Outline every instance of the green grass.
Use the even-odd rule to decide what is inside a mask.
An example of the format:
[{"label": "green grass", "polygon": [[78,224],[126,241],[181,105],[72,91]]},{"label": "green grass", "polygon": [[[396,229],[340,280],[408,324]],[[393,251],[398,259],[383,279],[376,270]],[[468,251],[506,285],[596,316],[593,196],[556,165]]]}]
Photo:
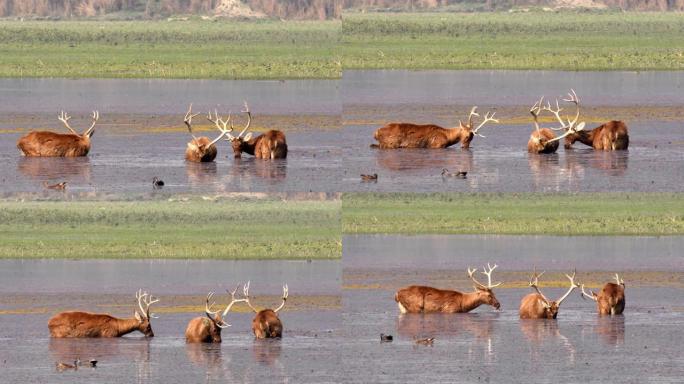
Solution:
[{"label": "green grass", "polygon": [[340,201],[231,201],[218,202],[193,201],[187,202],[154,201],[136,202],[0,202],[0,258],[162,258],[185,259],[333,259],[341,257],[340,218]]},{"label": "green grass", "polygon": [[535,12],[526,13],[351,13],[343,16],[341,53],[344,69],[540,69],[566,70],[684,70],[684,18],[681,13],[593,12]]},{"label": "green grass", "polygon": [[417,234],[506,234],[517,235],[528,234],[553,235],[684,235],[684,194],[614,194],[610,193],[600,194],[588,193],[576,195],[504,194],[481,194],[477,195],[461,194],[347,194],[343,196],[342,221],[344,234],[374,234],[378,233]]},{"label": "green grass", "polygon": [[250,22],[197,20],[178,22],[156,21],[29,21],[25,22],[0,20],[0,77],[174,78],[241,79],[321,78],[340,78],[340,60],[336,51],[340,26],[340,21],[262,21]]}]

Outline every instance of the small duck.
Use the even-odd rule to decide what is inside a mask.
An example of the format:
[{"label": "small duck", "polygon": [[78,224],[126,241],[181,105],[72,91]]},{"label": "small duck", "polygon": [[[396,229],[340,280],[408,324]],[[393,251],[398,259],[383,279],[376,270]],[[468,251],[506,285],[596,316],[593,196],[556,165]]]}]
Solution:
[{"label": "small duck", "polygon": [[393,336],[391,335],[386,335],[383,333],[381,333],[380,336],[381,342],[392,342],[393,340]]},{"label": "small duck", "polygon": [[362,181],[377,181],[378,179],[378,174],[376,173],[372,174],[361,174],[360,176]]},{"label": "small duck", "polygon": [[59,190],[65,190],[67,185],[67,182],[62,182],[55,184],[50,185],[48,182],[44,182],[43,185],[46,189]]},{"label": "small duck", "polygon": [[454,177],[462,179],[466,179],[468,171],[461,171],[454,173],[449,172],[447,168],[443,168],[441,174],[442,177]]},{"label": "small duck", "polygon": [[432,346],[434,342],[435,338],[433,337],[434,338],[429,338],[419,339],[415,340],[415,343],[419,345]]},{"label": "small duck", "polygon": [[67,370],[77,370],[79,365],[81,364],[80,359],[77,358],[72,364],[61,362],[56,363],[56,369],[61,372]]},{"label": "small duck", "polygon": [[92,359],[90,360],[89,361],[90,365],[92,368],[96,368],[97,362],[99,361]]},{"label": "small duck", "polygon": [[152,181],[154,190],[155,189],[160,189],[165,185],[163,180],[162,180],[155,176]]}]

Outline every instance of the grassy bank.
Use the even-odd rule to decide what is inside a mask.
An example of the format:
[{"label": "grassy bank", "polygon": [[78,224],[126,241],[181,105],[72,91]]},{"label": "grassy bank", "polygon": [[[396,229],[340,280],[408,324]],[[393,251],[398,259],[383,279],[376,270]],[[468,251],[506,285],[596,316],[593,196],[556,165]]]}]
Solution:
[{"label": "grassy bank", "polygon": [[684,70],[684,19],[680,13],[594,12],[537,12],[524,13],[397,13],[352,13],[344,16],[341,51],[344,69],[543,69],[568,70]]},{"label": "grassy bank", "polygon": [[281,22],[277,21],[239,22],[233,21],[103,21],[0,21],[0,77],[79,77],[102,78],[196,78],[219,79],[334,78],[340,77],[340,60],[336,50],[340,21]]},{"label": "grassy bank", "polygon": [[210,259],[332,259],[341,257],[340,220],[340,201],[237,201],[214,202],[194,201],[186,202],[146,201],[139,202],[0,202],[0,258],[139,258]]},{"label": "grassy bank", "polygon": [[593,194],[589,193],[579,195],[497,194],[344,194],[343,199],[343,232],[347,234],[397,233],[402,234],[514,234],[572,235],[684,235],[684,194]]}]

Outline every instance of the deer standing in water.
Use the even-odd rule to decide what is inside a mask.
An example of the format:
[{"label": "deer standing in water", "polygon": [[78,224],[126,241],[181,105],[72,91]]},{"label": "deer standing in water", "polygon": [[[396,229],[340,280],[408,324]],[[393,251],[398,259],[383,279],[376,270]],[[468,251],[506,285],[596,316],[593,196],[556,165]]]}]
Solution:
[{"label": "deer standing in water", "polygon": [[93,111],[92,116],[92,123],[90,127],[81,134],[77,133],[69,124],[70,116],[63,111],[57,117],[71,133],[65,134],[57,133],[49,131],[33,131],[20,138],[17,143],[17,147],[21,152],[23,156],[52,157],[77,157],[86,156],[89,152],[91,144],[90,140],[94,132],[94,128],[99,118],[99,111]]},{"label": "deer standing in water", "polygon": [[530,293],[521,300],[519,315],[521,319],[556,319],[561,303],[571,294],[574,289],[580,287],[574,280],[576,274],[574,271],[572,275],[565,275],[570,281],[570,287],[568,291],[556,301],[551,301],[542,294],[538,286],[538,279],[544,272],[537,274],[535,269],[529,284],[537,293]]},{"label": "deer standing in water", "polygon": [[147,337],[154,337],[150,322],[150,318],[156,318],[150,314],[150,306],[160,300],[154,298],[146,292],[139,290],[136,294],[136,298],[138,302],[139,312],[136,310],[133,318],[129,318],[123,319],[114,317],[108,314],[98,314],[86,312],[62,312],[52,317],[48,322],[48,326],[51,336],[57,338],[93,338],[100,337],[107,338],[123,336],[134,331],[138,331],[142,333]]},{"label": "deer standing in water", "polygon": [[591,147],[596,150],[603,150],[607,151],[624,150],[628,149],[629,143],[629,138],[627,125],[623,121],[612,120],[593,129],[589,130],[580,130],[567,135],[565,138],[565,143],[564,145],[566,149],[571,149],[574,142],[578,141]]},{"label": "deer standing in water", "polygon": [[624,279],[623,281],[616,272],[615,277],[616,283],[609,282],[604,285],[601,291],[597,294],[589,289],[589,293],[587,293],[584,288],[584,284],[581,285],[582,297],[590,298],[596,302],[599,315],[618,315],[623,313],[625,306],[625,288]]},{"label": "deer standing in water", "polygon": [[483,304],[492,305],[496,310],[500,309],[500,304],[493,293],[492,289],[503,283],[492,284],[491,273],[498,265],[492,266],[488,263],[481,273],[487,276],[488,280],[487,286],[481,283],[473,276],[477,269],[467,269],[468,276],[474,283],[475,292],[462,293],[458,291],[437,289],[432,287],[424,286],[410,286],[399,290],[395,295],[395,299],[401,313],[458,313],[469,312]]},{"label": "deer standing in water", "polygon": [[405,148],[446,148],[460,142],[463,149],[468,149],[474,136],[486,137],[477,132],[487,123],[492,122],[499,123],[499,120],[494,118],[495,113],[486,113],[484,119],[478,126],[473,129],[473,116],[480,116],[477,112],[477,105],[471,109],[468,119],[468,123],[464,125],[459,119],[459,126],[454,128],[444,128],[433,124],[421,125],[406,123],[391,123],[376,130],[373,137],[378,141],[378,144],[371,144],[372,148],[390,149]]},{"label": "deer standing in water", "polygon": [[235,294],[238,288],[237,286],[234,290],[229,292],[231,296],[231,301],[226,307],[223,312],[219,315],[220,310],[212,311],[212,308],[215,303],[209,304],[212,298],[214,293],[210,292],[206,297],[205,312],[206,317],[202,316],[194,318],[189,322],[185,332],[186,342],[191,343],[221,343],[221,330],[231,326],[225,320],[227,315],[234,304],[240,302],[244,302],[246,299],[236,299]]},{"label": "deer standing in water", "polygon": [[230,140],[234,153],[234,158],[240,158],[243,152],[254,156],[258,159],[283,159],[287,157],[288,148],[285,135],[282,131],[276,130],[270,130],[256,137],[252,138],[252,133],[250,132],[243,136],[251,124],[251,113],[247,103],[245,102],[245,108],[242,112],[247,114],[248,120],[246,125],[238,135],[234,136],[229,133],[227,134],[228,138],[226,140]]},{"label": "deer standing in water", "polygon": [[196,137],[192,130],[192,118],[200,114],[192,114],[192,104],[190,104],[189,108],[184,117],[184,123],[193,139],[189,142],[188,142],[185,154],[185,160],[193,162],[213,162],[217,155],[217,149],[215,144],[229,132],[225,126],[228,122],[227,120],[223,126],[219,125],[220,118],[216,115],[216,121],[211,119],[211,113],[209,113],[208,119],[216,124],[217,128],[221,131],[220,135],[211,142],[208,138],[204,136]]},{"label": "deer standing in water", "polygon": [[[530,136],[527,147],[529,153],[537,153],[541,154],[550,153],[555,153],[558,148],[560,140],[567,136],[584,129],[585,122],[576,123],[579,117],[579,99],[573,89],[563,101],[570,102],[576,105],[576,115],[574,120],[570,120],[566,123],[560,115],[561,109],[556,98],[556,109],[552,108],[549,101],[544,107],[543,102],[543,96],[534,104],[530,110],[534,120],[535,129]],[[551,112],[562,125],[557,128],[540,128],[538,118],[542,110]],[[567,131],[563,135],[556,137],[553,130],[563,130]]]},{"label": "deer standing in water", "polygon": [[252,329],[255,337],[259,339],[270,338],[281,338],[283,328],[282,323],[277,314],[285,305],[288,295],[288,287],[286,283],[283,287],[282,305],[275,309],[268,309],[258,310],[254,307],[252,305],[249,299],[249,289],[250,281],[243,288],[244,300],[247,304],[256,314],[252,322]]}]

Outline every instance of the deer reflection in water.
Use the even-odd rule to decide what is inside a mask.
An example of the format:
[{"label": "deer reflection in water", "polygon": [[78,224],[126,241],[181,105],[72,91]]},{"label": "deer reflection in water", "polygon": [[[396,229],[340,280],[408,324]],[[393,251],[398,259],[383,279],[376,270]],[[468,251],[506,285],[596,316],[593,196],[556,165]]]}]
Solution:
[{"label": "deer reflection in water", "polygon": [[65,180],[71,184],[87,184],[91,182],[91,170],[92,166],[88,157],[61,157],[57,158],[51,157],[22,157],[18,159],[17,168],[20,173],[29,178],[39,181]]},{"label": "deer reflection in water", "polygon": [[462,171],[470,173],[474,169],[473,164],[473,153],[467,149],[439,149],[435,150],[419,149],[400,149],[396,150],[382,150],[374,152],[377,166],[384,169],[394,171],[424,171],[433,169],[435,175],[439,175],[442,169],[446,168],[454,172]]},{"label": "deer reflection in water", "polygon": [[[560,331],[558,321],[550,319],[520,319],[520,327],[522,332],[529,342],[530,346],[529,350],[531,359],[533,362],[545,360],[545,354],[549,351],[542,346],[550,344],[560,344],[567,354],[569,363],[575,363],[575,358],[576,350],[570,339],[564,336]],[[553,347],[553,351],[559,352],[560,349]]]},{"label": "deer reflection in water", "polygon": [[119,338],[50,338],[48,342],[48,348],[51,358],[55,361],[72,361],[77,358],[86,364],[90,360],[97,360],[98,367],[102,365],[105,366],[116,363],[125,363],[134,362],[136,366],[139,380],[147,382],[151,378],[152,372],[150,364],[150,344],[152,339],[148,338],[134,338],[126,337],[125,339]]}]

